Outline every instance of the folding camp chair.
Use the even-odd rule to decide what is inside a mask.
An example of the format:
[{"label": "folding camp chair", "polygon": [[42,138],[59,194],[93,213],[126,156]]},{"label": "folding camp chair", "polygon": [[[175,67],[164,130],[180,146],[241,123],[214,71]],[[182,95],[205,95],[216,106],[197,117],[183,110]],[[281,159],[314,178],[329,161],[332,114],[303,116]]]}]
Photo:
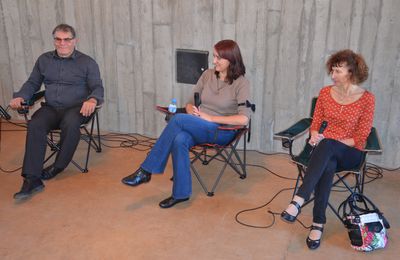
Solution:
[{"label": "folding camp chair", "polygon": [[[317,99],[318,98],[314,97],[312,103],[310,117],[301,119],[296,123],[285,130],[282,131],[275,134],[275,137],[281,139],[283,147],[289,149],[289,154],[292,161],[296,164],[298,171],[297,177],[292,198],[295,196],[300,185],[300,181],[303,181],[304,176],[311,154],[313,148],[308,143],[309,138],[307,138],[306,143],[302,151],[297,155],[293,155],[293,142],[307,131],[311,125],[314,111]],[[379,138],[376,130],[373,126],[367,140],[366,146],[363,152],[362,163],[353,169],[334,173],[336,178],[335,178],[332,187],[337,187],[343,183],[345,190],[351,193],[363,193],[364,189],[364,183],[366,171],[366,159],[368,153],[378,153],[382,152]],[[329,201],[328,206],[343,223],[343,221],[337,210],[336,210]],[[354,176],[355,184],[351,185],[345,180],[350,176]],[[304,207],[311,202],[315,198],[311,198],[301,206]]]},{"label": "folding camp chair", "polygon": [[[220,126],[218,131],[236,131],[235,137],[226,145],[221,145],[209,143],[199,144],[191,148],[190,151],[193,155],[190,166],[193,173],[205,192],[209,196],[213,196],[217,186],[228,165],[239,175],[240,179],[245,179],[247,175],[246,168],[246,137],[249,132],[249,126],[225,127]],[[203,179],[198,171],[195,167],[195,162],[200,161],[202,165],[207,165],[215,159],[224,163],[216,178],[210,191],[208,188]],[[157,106],[157,110],[167,115],[166,116],[166,122],[174,115],[170,113],[166,107]],[[243,137],[243,160],[241,157],[237,149],[237,147],[242,137]],[[181,113],[186,113],[185,108],[179,108],[177,111]]]},{"label": "folding camp chair", "polygon": [[[90,150],[93,149],[98,153],[102,151],[100,135],[98,112],[101,107],[97,106],[95,110],[87,119],[87,120],[80,125],[81,134],[80,138],[88,144],[84,164],[80,164],[73,160],[70,162],[77,167],[82,173],[87,173],[90,153]],[[44,165],[55,155],[60,151],[60,147],[59,140],[60,129],[52,129],[47,138],[47,143],[51,150],[50,155],[45,159],[43,163]],[[35,93],[33,97],[29,100],[24,103],[23,109],[18,110],[18,113],[23,114],[27,122],[28,120],[29,108],[33,105],[44,96],[45,91],[41,91],[36,93]],[[94,131],[97,133],[94,136]]]}]

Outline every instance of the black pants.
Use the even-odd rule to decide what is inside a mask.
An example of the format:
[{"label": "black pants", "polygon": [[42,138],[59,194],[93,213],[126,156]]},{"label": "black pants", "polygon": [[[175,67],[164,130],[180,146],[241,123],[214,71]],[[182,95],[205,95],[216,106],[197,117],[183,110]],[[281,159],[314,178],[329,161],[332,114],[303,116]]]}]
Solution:
[{"label": "black pants", "polygon": [[303,182],[296,195],[297,195],[308,201],[313,191],[315,196],[313,212],[313,222],[315,223],[326,224],[326,219],[325,213],[327,206],[335,172],[352,169],[358,166],[361,162],[363,154],[360,150],[346,145],[338,141],[331,139],[323,139],[318,145],[313,152],[308,165]]},{"label": "black pants", "polygon": [[35,112],[28,124],[24,161],[23,160],[22,176],[27,177],[40,177],[43,167],[43,162],[45,158],[47,143],[47,136],[51,130],[57,129],[61,130],[60,140],[61,150],[57,155],[54,165],[55,167],[63,169],[67,167],[71,160],[78,144],[80,139],[80,125],[88,119],[80,114],[81,105],[65,109],[59,109],[51,107],[42,103],[42,107]]}]

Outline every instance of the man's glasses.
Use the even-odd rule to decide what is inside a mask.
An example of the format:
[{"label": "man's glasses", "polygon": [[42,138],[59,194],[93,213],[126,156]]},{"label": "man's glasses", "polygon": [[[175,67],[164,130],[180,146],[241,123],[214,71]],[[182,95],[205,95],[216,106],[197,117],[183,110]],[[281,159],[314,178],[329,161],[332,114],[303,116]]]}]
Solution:
[{"label": "man's glasses", "polygon": [[63,40],[65,43],[69,43],[75,38],[62,38],[54,37],[54,41],[57,43],[61,43]]}]

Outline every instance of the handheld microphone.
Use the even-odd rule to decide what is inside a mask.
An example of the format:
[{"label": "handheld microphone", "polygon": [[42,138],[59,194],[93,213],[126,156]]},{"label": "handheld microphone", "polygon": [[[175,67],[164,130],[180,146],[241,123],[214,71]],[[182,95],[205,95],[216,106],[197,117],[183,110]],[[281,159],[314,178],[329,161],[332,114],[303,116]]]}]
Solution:
[{"label": "handheld microphone", "polygon": [[[321,125],[318,132],[319,134],[323,134],[323,133],[325,130],[328,124],[328,122],[327,121],[323,121],[321,124]],[[309,151],[310,156],[314,150],[316,146],[316,144],[312,145],[311,145],[307,143],[308,146],[311,147]]]},{"label": "handheld microphone", "polygon": [[198,92],[195,92],[194,95],[194,104],[198,109],[201,103],[200,96],[200,94]]},{"label": "handheld microphone", "polygon": [[321,125],[318,132],[319,134],[323,134],[323,133],[325,130],[328,124],[328,122],[327,121],[323,121],[321,124]]}]

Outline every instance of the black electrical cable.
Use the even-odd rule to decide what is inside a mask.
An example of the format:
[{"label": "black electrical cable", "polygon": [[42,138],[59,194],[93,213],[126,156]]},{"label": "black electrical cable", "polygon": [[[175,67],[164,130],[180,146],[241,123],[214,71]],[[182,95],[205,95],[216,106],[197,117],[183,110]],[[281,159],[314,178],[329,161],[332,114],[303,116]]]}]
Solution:
[{"label": "black electrical cable", "polygon": [[369,163],[367,164],[372,165],[371,168],[372,166],[377,168],[380,169],[387,171],[395,171],[400,170],[400,166],[393,168],[388,168],[374,164],[375,163]]},{"label": "black electrical cable", "polygon": [[252,164],[246,163],[246,166],[249,166],[261,168],[269,172],[275,176],[276,176],[282,179],[289,180],[297,180],[297,178],[292,178],[283,176],[276,173],[264,166],[259,165],[255,164]]},{"label": "black electrical cable", "polygon": [[275,221],[275,215],[277,215],[277,213],[275,213],[269,210],[267,212],[271,214],[272,216],[272,223],[268,225],[262,226],[260,226],[248,224],[240,220],[239,217],[242,213],[253,211],[263,208],[270,204],[281,192],[288,190],[293,190],[293,188],[288,188],[280,190],[278,193],[277,193],[267,202],[259,206],[253,208],[247,209],[242,210],[236,213],[235,218],[236,222],[244,226],[255,228],[269,228],[274,225]]},{"label": "black electrical cable", "polygon": [[[239,211],[235,216],[235,221],[240,224],[244,226],[255,228],[269,228],[273,226],[275,222],[275,215],[280,215],[280,213],[269,210],[267,212],[272,215],[272,223],[268,225],[262,226],[255,225],[249,224],[239,220],[239,216],[243,213],[257,210],[265,207],[271,203],[278,195],[284,191],[295,189],[293,188],[284,188],[277,192],[269,201],[265,203],[260,206],[256,206],[256,207]],[[383,178],[383,174],[384,168],[379,166],[372,163],[367,163],[365,170],[365,177],[369,179],[364,181],[364,185],[372,182],[378,179]],[[279,178],[292,180],[296,180],[296,179],[285,177],[275,173],[266,167],[260,165],[250,164],[246,164],[246,166],[250,166],[257,167],[261,168],[271,173],[275,176]],[[337,185],[335,187],[340,189],[332,189],[332,192],[344,192],[348,190],[345,186]],[[304,228],[309,229],[311,228],[311,225],[309,226],[304,225],[304,223],[297,219],[295,220],[300,223]]]}]

